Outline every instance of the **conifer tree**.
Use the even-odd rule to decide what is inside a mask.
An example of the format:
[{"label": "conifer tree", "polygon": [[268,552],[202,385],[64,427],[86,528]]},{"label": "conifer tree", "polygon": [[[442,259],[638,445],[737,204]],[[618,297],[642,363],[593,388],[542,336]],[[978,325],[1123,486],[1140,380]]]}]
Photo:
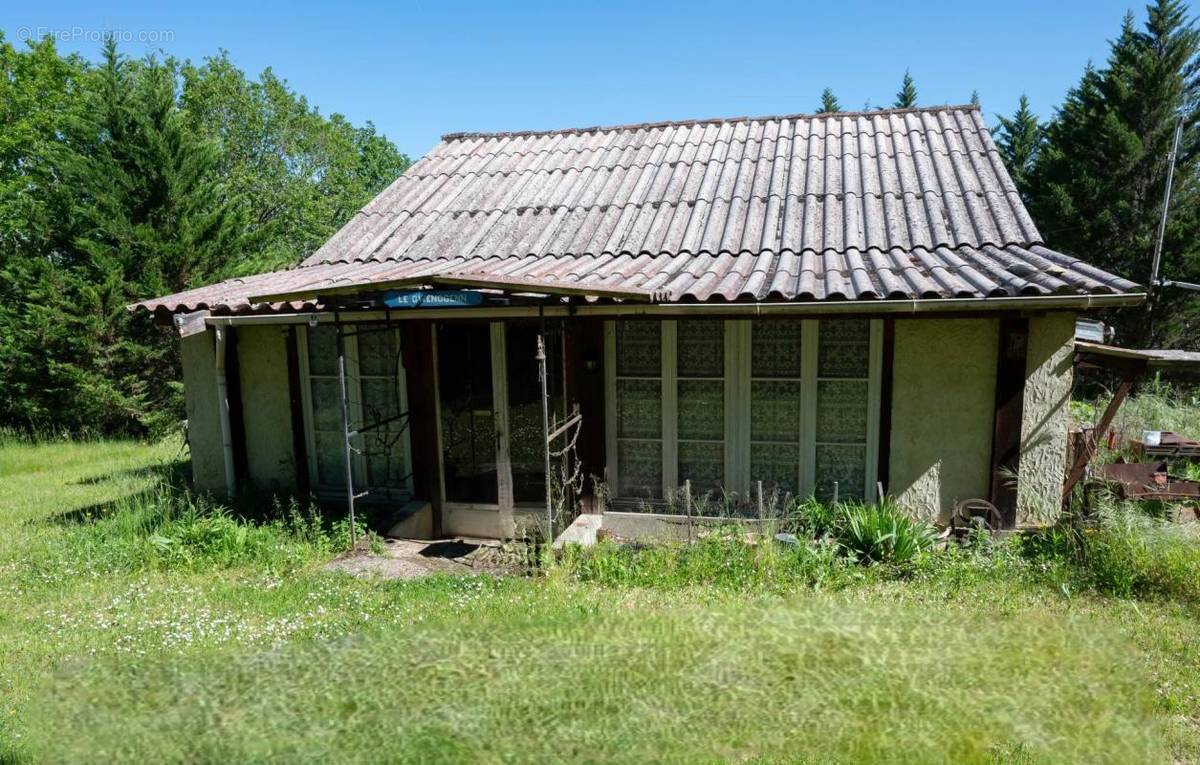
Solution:
[{"label": "conifer tree", "polygon": [[1031,110],[1027,96],[1022,93],[1017,109],[1011,117],[996,115],[998,125],[991,130],[999,151],[1018,189],[1024,198],[1028,199],[1030,190],[1030,175],[1033,171],[1044,139],[1044,128]]},{"label": "conifer tree", "polygon": [[834,113],[842,111],[839,103],[834,93],[831,88],[826,87],[821,94],[821,105],[816,113]]},{"label": "conifer tree", "polygon": [[[1148,17],[1141,30],[1127,14],[1103,68],[1088,67],[1049,125],[1028,186],[1034,215],[1048,244],[1144,285],[1149,281],[1152,252],[1161,210],[1169,150],[1177,117],[1182,117],[1185,130],[1177,165],[1168,227],[1165,234],[1162,273],[1173,280],[1200,282],[1200,206],[1197,191],[1197,105],[1200,100],[1197,59],[1200,37],[1181,0],[1158,0],[1148,7]],[[1109,318],[1117,325],[1119,342],[1130,344],[1200,344],[1200,307],[1194,293],[1164,292],[1153,322],[1132,311],[1116,312]]]},{"label": "conifer tree", "polygon": [[901,89],[897,92],[894,104],[894,108],[909,108],[917,106],[917,90],[910,72],[906,69],[903,79]]}]

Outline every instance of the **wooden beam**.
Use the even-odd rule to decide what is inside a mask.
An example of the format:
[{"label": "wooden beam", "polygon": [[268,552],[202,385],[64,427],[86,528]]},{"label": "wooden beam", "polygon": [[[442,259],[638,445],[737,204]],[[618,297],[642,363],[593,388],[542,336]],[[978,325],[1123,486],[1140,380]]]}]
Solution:
[{"label": "wooden beam", "polygon": [[1004,528],[1015,528],[1016,522],[1018,492],[1015,481],[1020,469],[1021,441],[1029,329],[1028,319],[1005,319],[1000,321],[999,352],[997,362],[992,457],[991,465],[992,473],[990,501],[999,510]]},{"label": "wooden beam", "polygon": [[300,496],[308,496],[311,486],[305,431],[297,333],[305,330],[304,326],[290,326],[285,329],[285,336],[287,358],[290,413],[293,447],[293,461],[295,466],[297,491]]},{"label": "wooden beam", "polygon": [[1068,501],[1073,490],[1082,478],[1087,467],[1094,455],[1100,437],[1109,429],[1118,410],[1145,369],[1144,364],[1141,371],[1127,374],[1122,381],[1091,434],[1083,439],[1084,443],[1080,453],[1076,455],[1063,487],[1063,500],[1064,504]]}]

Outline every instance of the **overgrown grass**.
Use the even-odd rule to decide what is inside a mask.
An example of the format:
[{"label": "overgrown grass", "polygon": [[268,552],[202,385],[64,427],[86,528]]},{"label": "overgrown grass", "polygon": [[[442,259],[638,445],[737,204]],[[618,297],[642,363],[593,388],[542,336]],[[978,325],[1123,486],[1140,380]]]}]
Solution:
[{"label": "overgrown grass", "polygon": [[[0,453],[0,762],[592,761],[1009,762],[1188,762],[1200,758],[1200,651],[1194,639],[1200,624],[1186,576],[1198,570],[1163,524],[1123,529],[1114,521],[1070,537],[1067,526],[1035,544],[978,542],[974,547],[891,557],[887,565],[871,564],[839,542],[849,513],[812,504],[793,516],[796,546],[721,531],[687,545],[570,551],[552,576],[537,579],[439,578],[410,583],[363,580],[324,571],[320,564],[344,544],[330,524],[298,508],[263,506],[250,523],[176,487],[176,444],[7,442]],[[889,537],[886,511],[874,515],[866,541]],[[1138,535],[1129,552],[1117,542],[1125,532]]]}]

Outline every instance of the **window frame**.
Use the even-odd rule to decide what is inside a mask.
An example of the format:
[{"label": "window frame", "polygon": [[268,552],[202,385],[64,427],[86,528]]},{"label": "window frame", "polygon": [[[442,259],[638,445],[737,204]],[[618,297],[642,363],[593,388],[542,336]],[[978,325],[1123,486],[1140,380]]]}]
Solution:
[{"label": "window frame", "polygon": [[[682,485],[678,472],[678,418],[677,322],[682,320],[639,318],[606,320],[604,327],[605,427],[607,482],[616,500],[638,500],[620,495],[617,422],[617,379],[616,362],[618,321],[661,321],[662,389],[662,477],[661,497],[670,497]],[[725,319],[725,490],[749,497],[755,479],[751,474],[751,435],[750,420],[752,383],[757,379],[751,371],[753,319]],[[818,372],[821,319],[787,319],[801,323],[801,410],[798,476],[798,496],[809,496],[816,491],[816,434],[819,381]],[[863,497],[869,500],[876,498],[877,490],[881,397],[883,319],[868,319],[869,331],[867,393],[867,427]]]},{"label": "window frame", "polygon": [[[303,331],[296,333],[300,376],[300,382],[306,454],[313,493],[319,497],[339,497],[345,495],[346,485],[334,485],[322,481],[318,463],[312,382],[314,377],[338,380],[338,375],[313,375],[310,366],[308,326]],[[414,497],[414,481],[410,430],[405,423],[399,446],[409,470],[402,487],[376,487],[370,484],[370,475],[366,456],[353,451],[351,457],[356,492],[367,490],[366,502],[406,502]],[[362,375],[359,361],[357,332],[364,327],[380,331],[387,331],[370,324],[352,324],[344,341],[351,426],[362,422],[363,379],[386,379],[386,375]],[[409,408],[406,370],[403,363],[402,334],[397,326],[392,331],[400,354],[396,380],[402,409],[406,412]],[[339,410],[338,419],[340,424],[341,415]]]}]

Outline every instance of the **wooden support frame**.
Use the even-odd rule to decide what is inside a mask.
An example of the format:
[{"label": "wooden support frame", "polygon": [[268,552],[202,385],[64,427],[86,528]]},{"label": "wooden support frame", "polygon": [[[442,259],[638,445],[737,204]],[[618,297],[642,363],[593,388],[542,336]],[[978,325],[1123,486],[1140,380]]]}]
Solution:
[{"label": "wooden support frame", "polygon": [[1084,439],[1083,447],[1076,455],[1063,487],[1063,503],[1069,501],[1071,494],[1082,478],[1095,452],[1101,435],[1107,431],[1121,406],[1146,369],[1143,363],[1140,368],[1130,367],[1124,371],[1122,380],[1092,433]]}]

